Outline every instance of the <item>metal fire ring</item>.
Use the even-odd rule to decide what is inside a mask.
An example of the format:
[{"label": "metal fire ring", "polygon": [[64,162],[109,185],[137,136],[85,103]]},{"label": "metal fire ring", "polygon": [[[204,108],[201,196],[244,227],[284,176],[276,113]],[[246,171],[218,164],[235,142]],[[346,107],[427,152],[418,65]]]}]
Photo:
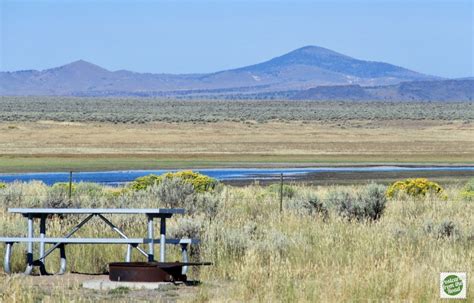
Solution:
[{"label": "metal fire ring", "polygon": [[165,282],[186,281],[188,277],[182,273],[183,266],[190,266],[213,265],[209,262],[189,262],[185,263],[181,262],[117,262],[109,264],[109,278],[111,281],[142,282]]}]

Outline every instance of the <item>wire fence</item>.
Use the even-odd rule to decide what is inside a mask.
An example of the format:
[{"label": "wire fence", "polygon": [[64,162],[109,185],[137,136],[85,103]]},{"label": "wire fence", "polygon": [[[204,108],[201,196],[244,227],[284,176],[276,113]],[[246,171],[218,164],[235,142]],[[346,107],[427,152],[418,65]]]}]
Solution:
[{"label": "wire fence", "polygon": [[[82,199],[87,199],[91,202],[98,201],[105,198],[117,198],[117,194],[121,193],[120,189],[117,187],[118,182],[113,183],[115,186],[104,191],[104,185],[111,185],[103,180],[100,182],[85,182],[80,179],[74,179],[74,172],[70,171],[68,175],[69,177],[67,182],[62,181],[51,184],[52,186],[48,188],[46,194],[40,194],[36,193],[32,194],[23,192],[22,188],[18,188],[12,191],[6,186],[2,189],[0,186],[0,197],[10,200],[9,202],[19,201],[24,198],[31,198],[37,201],[47,201],[62,205],[62,202],[70,202]],[[283,189],[284,183],[284,176],[283,172],[278,174],[274,174],[275,180],[278,180],[280,187],[278,191],[279,197],[279,209],[281,213],[283,210],[283,201],[284,193]],[[121,181],[120,184],[122,186],[134,181],[135,179],[125,181]],[[24,182],[17,180],[11,183],[12,184],[18,183],[22,184]],[[83,184],[84,188],[75,186],[78,184]],[[61,187],[54,187],[59,183]],[[39,181],[37,180],[29,180],[32,181]]]}]

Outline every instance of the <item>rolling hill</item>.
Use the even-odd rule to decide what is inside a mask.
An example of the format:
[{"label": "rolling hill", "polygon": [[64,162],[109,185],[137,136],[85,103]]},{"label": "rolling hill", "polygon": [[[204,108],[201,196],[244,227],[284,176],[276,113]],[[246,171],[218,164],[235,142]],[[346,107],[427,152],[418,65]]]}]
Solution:
[{"label": "rolling hill", "polygon": [[[427,81],[440,79],[434,76],[426,75],[387,63],[360,60],[318,46],[306,46],[265,62],[245,67],[206,74],[163,74],[137,73],[124,70],[110,71],[94,64],[81,60],[62,66],[41,71],[31,70],[8,72],[0,72],[0,95],[48,95],[81,96],[155,96],[192,98],[239,95],[243,97],[253,94],[265,94],[282,91],[302,91],[321,86],[357,86],[364,87],[371,86],[394,85],[409,81]],[[348,94],[354,93],[354,89],[346,88]]]},{"label": "rolling hill", "polygon": [[447,102],[458,101],[474,101],[474,80],[437,80],[435,81],[419,81],[405,82],[395,85],[368,87],[363,87],[359,85],[339,86],[331,86],[317,87],[302,91],[295,92],[291,95],[291,99],[304,100],[348,100],[359,101],[364,100],[405,101],[443,101]]}]

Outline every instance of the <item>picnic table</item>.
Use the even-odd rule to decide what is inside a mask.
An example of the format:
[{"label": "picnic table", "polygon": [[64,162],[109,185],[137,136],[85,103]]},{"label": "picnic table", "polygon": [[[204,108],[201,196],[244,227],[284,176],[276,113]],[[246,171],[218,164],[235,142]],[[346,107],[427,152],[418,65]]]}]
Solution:
[{"label": "picnic table", "polygon": [[[12,247],[14,243],[27,243],[27,267],[24,274],[31,274],[33,266],[39,266],[42,274],[47,274],[46,270],[44,266],[44,259],[56,249],[60,249],[60,274],[64,273],[66,269],[66,265],[65,244],[127,244],[126,262],[130,262],[132,249],[135,248],[147,258],[149,262],[154,261],[154,244],[160,243],[160,262],[165,262],[166,258],[166,244],[181,244],[184,262],[187,262],[187,245],[198,242],[198,239],[166,239],[166,219],[171,217],[175,214],[184,214],[184,209],[180,208],[135,209],[115,208],[88,209],[86,208],[9,208],[7,212],[22,214],[28,221],[26,233],[27,237],[0,237],[0,242],[6,243],[4,266],[5,272],[10,273],[10,262]],[[104,216],[109,214],[132,215],[140,214],[145,215],[147,222],[147,235],[143,238],[130,238],[121,230],[108,219]],[[46,220],[53,215],[86,215],[86,217],[76,225],[66,234],[62,237],[50,238],[46,237]],[[121,238],[83,238],[71,237],[80,229],[93,217],[98,217],[119,234]],[[160,218],[160,236],[158,240],[154,238],[154,218]],[[39,238],[34,237],[34,219],[38,218],[40,222],[39,230],[40,234]],[[33,257],[33,243],[39,243],[39,257],[35,260]],[[148,253],[138,246],[140,244],[148,244]],[[45,252],[45,243],[53,244],[54,245]],[[67,220],[70,216],[65,216],[63,220]]]}]

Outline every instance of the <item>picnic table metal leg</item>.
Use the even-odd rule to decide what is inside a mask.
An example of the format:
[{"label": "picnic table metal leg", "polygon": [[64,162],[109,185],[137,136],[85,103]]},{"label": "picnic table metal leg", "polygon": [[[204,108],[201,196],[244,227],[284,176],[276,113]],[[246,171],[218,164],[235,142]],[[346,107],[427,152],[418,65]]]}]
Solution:
[{"label": "picnic table metal leg", "polygon": [[[43,239],[45,238],[46,230],[46,220],[45,216],[42,216],[40,219],[40,238]],[[45,244],[44,242],[40,242],[40,254],[39,252],[40,257],[39,259],[42,263],[44,260]]]},{"label": "picnic table metal leg", "polygon": [[[153,227],[153,218],[152,216],[148,216],[148,238],[152,240],[153,240],[154,236]],[[148,260],[149,262],[153,262],[154,260],[154,245],[153,241],[150,241],[148,249]]]},{"label": "picnic table metal leg", "polygon": [[58,247],[59,247],[60,253],[60,269],[58,273],[60,275],[64,274],[66,271],[67,261],[66,259],[65,246],[62,242]]},{"label": "picnic table metal leg", "polygon": [[[71,230],[64,238],[69,238],[76,232],[93,217],[96,214],[91,214],[82,221]],[[50,254],[63,243],[56,243],[49,249],[44,253],[43,258],[43,259],[47,257]]]},{"label": "picnic table metal leg", "polygon": [[166,219],[165,217],[161,217],[160,226],[160,262],[165,262],[165,253],[166,235]]},{"label": "picnic table metal leg", "polygon": [[[39,243],[40,246],[39,259],[40,273],[43,275],[48,275],[44,264],[45,260],[44,254],[45,252],[45,245],[44,241]],[[46,233],[46,217],[44,214],[40,219],[40,238],[44,240]]]},{"label": "picnic table metal leg", "polygon": [[[186,243],[180,243],[182,252],[183,263],[187,263],[189,261],[188,256],[187,250],[188,248],[188,244]],[[183,266],[182,269],[182,275],[186,275],[186,274],[188,270],[188,266]]]},{"label": "picnic table metal leg", "polygon": [[[30,275],[33,269],[33,242],[28,242],[27,247],[27,256],[26,254],[27,261],[27,265],[26,269],[24,273],[27,275]],[[33,218],[30,214],[28,217],[28,238],[33,238]]]},{"label": "picnic table metal leg", "polygon": [[10,262],[12,250],[13,243],[11,242],[7,242],[6,244],[4,262],[4,269],[5,273],[9,274],[11,273]]},{"label": "picnic table metal leg", "polygon": [[127,251],[126,255],[125,262],[131,262],[132,247],[133,246],[129,244],[128,246],[127,244]]}]

